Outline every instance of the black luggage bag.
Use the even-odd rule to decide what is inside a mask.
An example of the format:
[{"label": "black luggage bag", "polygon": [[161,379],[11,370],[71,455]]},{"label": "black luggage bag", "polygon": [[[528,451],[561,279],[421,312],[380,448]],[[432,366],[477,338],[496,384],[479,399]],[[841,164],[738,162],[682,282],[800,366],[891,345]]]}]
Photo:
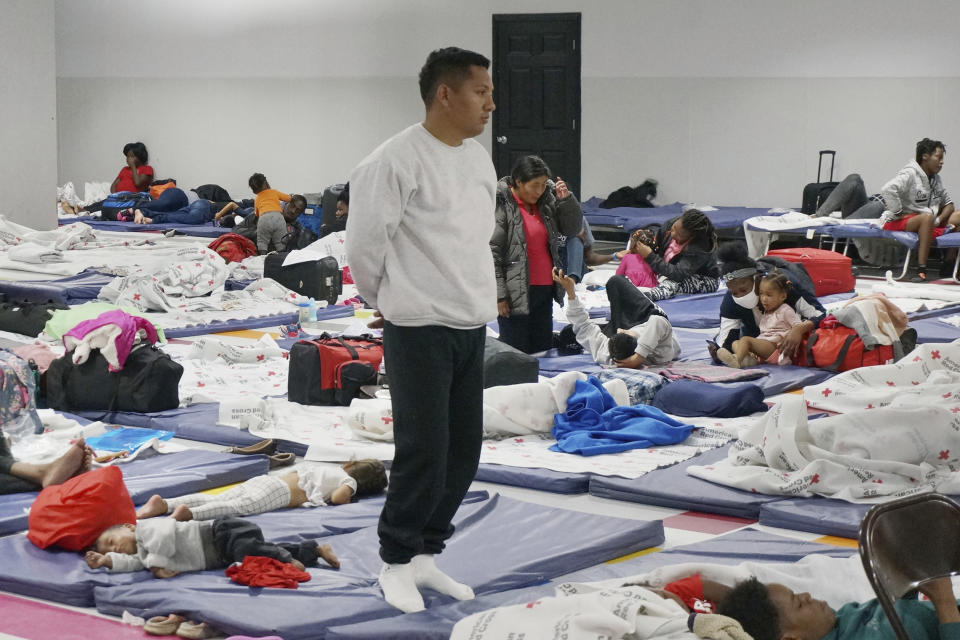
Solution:
[{"label": "black luggage bag", "polygon": [[[833,150],[821,150],[819,153],[817,182],[807,184],[803,190],[802,205],[801,212],[807,215],[813,215],[819,208],[838,184],[838,182],[833,181],[834,175],[835,156],[836,152]],[[830,182],[821,182],[821,173],[823,156],[827,154],[831,154]]]},{"label": "black luggage bag", "polygon": [[53,361],[44,375],[47,407],[58,410],[102,410],[144,413],[176,409],[179,405],[178,385],[183,373],[183,367],[171,359],[169,355],[152,345],[145,345],[131,350],[121,371],[109,372],[107,362],[98,349],[93,351],[86,362],[76,365],[72,362],[73,355],[72,351]]},{"label": "black luggage bag", "polygon": [[286,287],[302,295],[318,300],[325,300],[330,304],[335,304],[342,291],[342,276],[336,258],[329,256],[316,260],[294,264],[284,267],[283,263],[288,254],[287,252],[269,253],[265,258],[264,269],[264,277],[271,278]]}]

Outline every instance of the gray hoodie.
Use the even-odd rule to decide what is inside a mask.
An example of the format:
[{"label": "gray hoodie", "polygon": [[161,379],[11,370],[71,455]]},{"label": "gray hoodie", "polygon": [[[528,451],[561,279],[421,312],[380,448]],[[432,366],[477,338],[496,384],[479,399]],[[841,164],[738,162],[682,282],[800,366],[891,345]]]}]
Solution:
[{"label": "gray hoodie", "polygon": [[939,174],[929,178],[916,161],[912,160],[892,179],[883,186],[882,193],[887,211],[880,217],[883,223],[889,222],[910,214],[927,212],[937,215],[941,208],[951,203],[952,200],[944,187]]}]

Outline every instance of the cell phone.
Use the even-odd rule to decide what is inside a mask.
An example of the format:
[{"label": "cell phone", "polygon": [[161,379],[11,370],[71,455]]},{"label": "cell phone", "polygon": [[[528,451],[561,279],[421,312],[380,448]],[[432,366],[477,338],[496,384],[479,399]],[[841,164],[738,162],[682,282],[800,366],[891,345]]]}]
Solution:
[{"label": "cell phone", "polygon": [[719,349],[719,346],[714,340],[708,339],[704,342],[706,342],[708,346],[713,348],[715,349]]}]

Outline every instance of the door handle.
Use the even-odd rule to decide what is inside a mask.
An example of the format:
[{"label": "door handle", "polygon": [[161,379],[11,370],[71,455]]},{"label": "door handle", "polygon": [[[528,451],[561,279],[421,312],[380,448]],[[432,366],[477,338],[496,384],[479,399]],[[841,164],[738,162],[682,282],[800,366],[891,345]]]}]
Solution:
[{"label": "door handle", "polygon": [[496,140],[499,144],[507,144],[508,140],[507,136],[498,136],[497,135]]}]

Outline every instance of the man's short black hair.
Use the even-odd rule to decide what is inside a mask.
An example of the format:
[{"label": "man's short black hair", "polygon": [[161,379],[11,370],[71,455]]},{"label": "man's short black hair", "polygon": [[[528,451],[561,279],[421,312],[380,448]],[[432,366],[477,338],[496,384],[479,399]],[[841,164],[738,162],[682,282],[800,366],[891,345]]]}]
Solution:
[{"label": "man's short black hair", "polygon": [[732,588],[725,599],[718,604],[718,613],[738,621],[746,632],[755,640],[779,640],[781,636],[779,614],[770,597],[766,586],[758,581],[754,576],[749,579],[741,582]]},{"label": "man's short black hair", "polygon": [[338,194],[337,199],[337,203],[342,202],[349,206],[349,200],[350,196],[349,189],[349,181],[344,186],[343,190]]},{"label": "man's short black hair", "polygon": [[419,81],[420,93],[424,103],[427,107],[431,105],[439,85],[446,84],[452,88],[457,89],[470,75],[472,66],[479,66],[485,69],[489,68],[490,60],[481,54],[456,47],[447,47],[432,51],[429,55],[419,74]]},{"label": "man's short black hair", "polygon": [[630,334],[617,332],[609,341],[609,352],[612,359],[616,361],[624,360],[636,353],[637,341],[636,337]]},{"label": "man's short black hair", "polygon": [[945,154],[946,148],[943,142],[937,140],[933,140],[928,138],[924,138],[917,143],[916,148],[916,162],[920,164],[924,155],[933,154],[937,148],[941,148]]}]

